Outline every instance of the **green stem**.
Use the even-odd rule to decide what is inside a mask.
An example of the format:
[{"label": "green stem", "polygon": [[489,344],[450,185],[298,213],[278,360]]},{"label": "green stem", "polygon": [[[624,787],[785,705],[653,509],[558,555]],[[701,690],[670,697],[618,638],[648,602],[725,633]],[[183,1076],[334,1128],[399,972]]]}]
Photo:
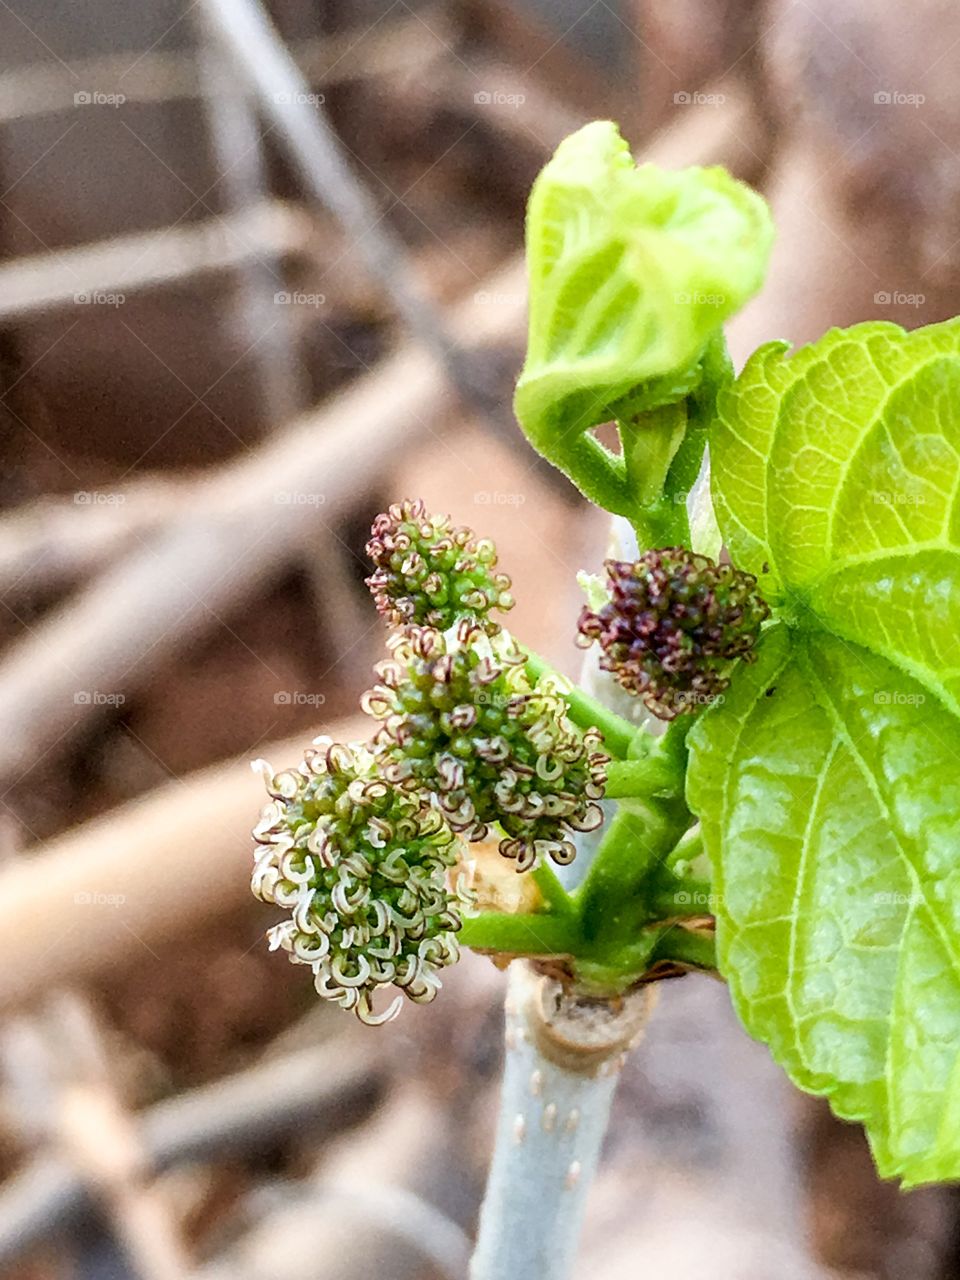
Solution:
[{"label": "green stem", "polygon": [[711,881],[700,877],[676,875],[666,864],[654,870],[647,887],[649,913],[653,919],[671,919],[679,917],[694,917],[714,914],[715,899]]},{"label": "green stem", "polygon": [[588,500],[613,513],[626,515],[630,505],[630,491],[623,460],[609,450],[595,437],[585,432],[575,434],[572,438],[556,440],[549,452],[541,445],[536,446],[569,476]]},{"label": "green stem", "polygon": [[685,400],[660,406],[638,415],[631,421],[618,421],[617,426],[621,440],[627,475],[636,504],[643,509],[656,504],[663,495],[664,487],[671,464],[683,440],[687,424],[687,414]]},{"label": "green stem", "polygon": [[676,794],[677,777],[675,768],[658,754],[654,753],[643,758],[612,762],[608,767],[605,798],[616,799],[667,793]]},{"label": "green stem", "polygon": [[[562,691],[567,704],[568,714],[573,723],[582,729],[597,728],[603,733],[605,748],[609,754],[621,758],[625,757],[635,736],[639,731],[637,726],[622,718],[586,693],[578,685]],[[556,677],[562,687],[568,683],[553,667],[542,658],[528,651],[525,670],[533,683],[544,675]]]},{"label": "green stem", "polygon": [[698,826],[688,831],[677,844],[668,861],[671,867],[681,862],[690,864],[705,856],[705,851],[702,829]]},{"label": "green stem", "polygon": [[666,498],[662,498],[646,508],[637,508],[630,519],[641,549],[683,546],[689,543],[689,523],[684,503],[675,504]]},{"label": "green stem", "polygon": [[663,758],[670,761],[680,779],[685,777],[688,755],[687,738],[694,724],[694,717],[690,715],[681,715],[670,722],[666,731],[657,743],[657,748]]},{"label": "green stem", "polygon": [[704,430],[690,426],[672,464],[664,485],[663,501],[674,514],[675,545],[689,546],[691,538],[687,499],[697,479],[704,454],[707,434]]},{"label": "green stem", "polygon": [[591,426],[610,419],[597,397],[589,391],[557,400],[545,412],[542,407],[542,394],[539,387],[521,377],[516,389],[514,408],[518,421],[534,448],[567,476],[592,503],[612,513],[630,515],[632,499],[623,458],[612,453],[589,433]]},{"label": "green stem", "polygon": [[611,933],[631,927],[636,917],[636,899],[641,896],[642,886],[652,867],[666,859],[692,820],[682,799],[662,799],[652,797],[622,801],[577,896],[585,935],[594,939],[600,932]]},{"label": "green stem", "polygon": [[674,545],[690,546],[691,538],[687,499],[698,478],[708,437],[707,432],[717,418],[717,393],[733,379],[734,373],[723,332],[720,328],[706,344],[700,360],[701,378],[686,400],[687,426],[684,436],[672,460],[663,485],[663,503],[673,514],[671,532]]},{"label": "green stem", "polygon": [[572,898],[547,862],[542,862],[529,874],[539,889],[543,903],[548,910],[558,916],[575,916],[575,906]]},{"label": "green stem", "polygon": [[580,944],[581,935],[574,917],[561,917],[548,914],[514,914],[483,912],[477,915],[464,918],[458,938],[462,944],[477,950],[498,952],[508,955],[546,955],[574,953]]},{"label": "green stem", "polygon": [[663,932],[656,945],[653,955],[653,960],[669,960],[695,968],[709,971],[717,969],[717,963],[715,939],[712,932],[686,929],[680,926],[673,926]]},{"label": "green stem", "polygon": [[639,414],[633,419],[618,422],[627,476],[634,499],[634,507],[630,515],[641,548],[684,544],[689,538],[689,527],[684,498],[667,492],[668,479],[675,459],[684,446],[688,431],[687,404],[684,398],[676,402],[659,406]]}]

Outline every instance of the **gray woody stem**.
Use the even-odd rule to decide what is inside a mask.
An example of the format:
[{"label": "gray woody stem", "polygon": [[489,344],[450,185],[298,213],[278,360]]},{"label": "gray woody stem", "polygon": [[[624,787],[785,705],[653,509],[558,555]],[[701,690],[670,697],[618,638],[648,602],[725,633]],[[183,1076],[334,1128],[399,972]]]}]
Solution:
[{"label": "gray woody stem", "polygon": [[642,1029],[651,998],[648,987],[632,993],[616,1005],[564,995],[559,983],[535,972],[527,962],[515,962],[511,968],[506,1010],[506,1058],[494,1157],[481,1216],[478,1246],[471,1267],[471,1280],[564,1280],[571,1275],[586,1200],[607,1125],[610,1106],[623,1057]]}]

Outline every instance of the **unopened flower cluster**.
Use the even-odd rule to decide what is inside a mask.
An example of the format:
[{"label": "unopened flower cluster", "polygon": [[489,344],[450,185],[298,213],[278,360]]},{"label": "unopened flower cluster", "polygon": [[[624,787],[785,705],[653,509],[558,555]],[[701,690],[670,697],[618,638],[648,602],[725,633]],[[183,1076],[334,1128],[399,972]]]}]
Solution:
[{"label": "unopened flower cluster", "polygon": [[394,504],[376,518],[366,550],[376,569],[367,581],[380,614],[393,626],[420,625],[445,630],[462,618],[469,618],[486,630],[497,631],[499,626],[488,617],[492,610],[506,611],[513,606],[510,577],[496,571],[497,555],[493,541],[477,538],[468,527],[453,527],[448,518],[428,514],[421,499]]},{"label": "unopened flower cluster", "polygon": [[585,607],[579,621],[580,638],[585,645],[597,640],[602,650],[600,666],[611,672],[626,691],[641,696],[652,712],[663,720],[698,710],[718,697],[729,684],[729,672],[735,659],[754,660],[752,650],[769,608],[756,592],[756,578],[727,564],[719,565],[706,557],[677,547],[648,551],[635,562],[606,561],[610,599],[597,612]]},{"label": "unopened flower cluster", "polygon": [[527,678],[524,654],[490,613],[512,607],[509,578],[497,571],[494,544],[427,512],[421,502],[404,502],[376,518],[368,550],[376,569],[368,580],[378,608],[393,628],[390,659],[378,667],[379,682],[363,699],[363,707],[379,724],[368,744],[347,746],[322,739],[296,770],[267,775],[271,799],[254,834],[259,846],[252,885],[256,896],[289,910],[290,916],[271,931],[271,944],[287,951],[294,962],[312,966],[317,991],[371,1023],[387,1021],[400,1011],[399,995],[379,1014],[372,1004],[378,990],[391,985],[415,1002],[431,1001],[439,987],[438,971],[458,959],[457,935],[468,896],[456,871],[462,842],[484,839],[495,823],[502,833],[500,851],[525,871],[544,857],[568,863],[575,854],[574,834],[600,825],[606,761],[598,731],[582,732],[569,721],[560,680]]}]

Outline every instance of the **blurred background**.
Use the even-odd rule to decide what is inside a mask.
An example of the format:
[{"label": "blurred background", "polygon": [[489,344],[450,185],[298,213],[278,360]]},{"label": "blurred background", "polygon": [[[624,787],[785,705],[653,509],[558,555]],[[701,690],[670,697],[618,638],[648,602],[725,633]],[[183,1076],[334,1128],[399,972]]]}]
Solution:
[{"label": "blurred background", "polygon": [[[348,1280],[462,1277],[489,1156],[500,1059],[502,973],[467,955],[436,1002],[376,1031],[318,1003],[308,973],[267,952],[262,933],[274,917],[248,894],[252,826],[263,798],[251,757],[288,767],[318,731],[349,737],[385,637],[363,585],[369,521],[388,501],[414,496],[495,538],[518,599],[512,629],[567,671],[575,672],[576,570],[600,562],[605,522],[529,452],[510,417],[511,386],[522,359],[525,293],[521,254],[525,193],[559,139],[591,117],[617,118],[638,154],[669,166],[721,162],[768,194],[780,230],[768,287],[730,333],[738,361],[765,338],[813,339],[831,325],[885,317],[910,327],[960,311],[960,14],[951,0],[771,0],[454,0],[272,0],[268,22],[254,0],[0,1],[0,1271],[19,1280]],[[792,1089],[734,1023],[720,983],[693,977],[665,984],[648,1035],[625,1069],[576,1275],[613,1280],[657,1266],[678,1280],[709,1274],[722,1280],[937,1280],[960,1275],[960,1195],[946,1187],[904,1195],[876,1180],[862,1135]]]}]

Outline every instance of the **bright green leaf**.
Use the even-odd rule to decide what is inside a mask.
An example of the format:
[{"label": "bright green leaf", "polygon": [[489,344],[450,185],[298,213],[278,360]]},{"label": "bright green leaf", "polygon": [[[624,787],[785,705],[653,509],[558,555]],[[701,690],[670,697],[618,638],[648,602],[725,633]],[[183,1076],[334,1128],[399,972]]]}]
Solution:
[{"label": "bright green leaf", "polygon": [[711,439],[712,481],[717,514],[735,564],[763,577],[768,598],[809,593],[811,586],[838,567],[884,551],[912,550],[916,544],[949,547],[956,531],[950,505],[960,460],[955,448],[960,442],[960,322],[952,321],[907,333],[894,324],[875,322],[835,331],[788,357],[786,343],[769,344],[756,351],[735,383],[720,391],[717,404],[720,420]]},{"label": "bright green leaf", "polygon": [[912,1183],[960,1178],[960,661],[955,640],[960,622],[960,322],[905,333],[894,325],[870,324],[835,333],[789,357],[780,343],[755,352],[738,381],[720,394],[720,422],[711,441],[714,497],[724,537],[737,564],[758,573],[782,620],[765,631],[756,666],[738,669],[723,704],[706,712],[690,736],[689,802],[700,817],[717,876],[719,958],[741,1018],[803,1089],[828,1096],[836,1114],[865,1123],[880,1173]]}]

